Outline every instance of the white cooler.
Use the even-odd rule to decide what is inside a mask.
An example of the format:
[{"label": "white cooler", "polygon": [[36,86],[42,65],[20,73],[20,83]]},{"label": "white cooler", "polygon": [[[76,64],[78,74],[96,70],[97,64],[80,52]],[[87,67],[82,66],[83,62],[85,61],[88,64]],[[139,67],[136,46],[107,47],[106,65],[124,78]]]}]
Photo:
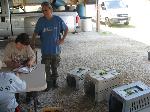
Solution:
[{"label": "white cooler", "polygon": [[85,79],[84,88],[85,94],[90,97],[93,97],[96,102],[99,102],[104,100],[108,101],[111,90],[116,87],[122,84],[123,83],[123,79],[124,79],[122,74],[118,71],[114,69],[108,68],[107,69],[97,70],[92,73],[91,73],[87,75],[86,75]]},{"label": "white cooler", "polygon": [[90,72],[90,68],[82,67],[78,67],[74,69],[67,73],[67,82],[68,86],[73,88],[78,89],[83,88],[83,86],[85,75],[86,75]]},{"label": "white cooler", "polygon": [[126,85],[121,86],[113,89],[110,96],[109,105],[109,112],[150,112],[150,87],[149,87],[142,82],[140,81],[139,81]]}]

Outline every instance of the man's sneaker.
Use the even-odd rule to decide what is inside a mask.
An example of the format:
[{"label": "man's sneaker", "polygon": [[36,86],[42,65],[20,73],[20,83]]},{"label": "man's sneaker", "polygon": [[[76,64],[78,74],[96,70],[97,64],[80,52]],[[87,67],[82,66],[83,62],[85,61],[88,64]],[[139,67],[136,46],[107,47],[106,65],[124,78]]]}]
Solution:
[{"label": "man's sneaker", "polygon": [[43,90],[43,92],[47,92],[51,89],[49,88],[45,88],[47,89]]},{"label": "man's sneaker", "polygon": [[53,82],[51,81],[47,81],[47,87],[44,91],[44,92],[48,92],[53,86]]},{"label": "man's sneaker", "polygon": [[[36,104],[39,105],[41,105],[41,103],[37,100],[36,99]],[[33,102],[34,104],[34,99]]]},{"label": "man's sneaker", "polygon": [[55,89],[59,87],[56,81],[56,80],[57,79],[53,80],[53,89]]},{"label": "man's sneaker", "polygon": [[[32,105],[32,100],[30,99],[31,100],[27,99],[26,100],[26,104],[28,105]],[[41,105],[41,103],[37,100],[36,104],[39,105]],[[34,104],[34,99],[33,102]]]}]

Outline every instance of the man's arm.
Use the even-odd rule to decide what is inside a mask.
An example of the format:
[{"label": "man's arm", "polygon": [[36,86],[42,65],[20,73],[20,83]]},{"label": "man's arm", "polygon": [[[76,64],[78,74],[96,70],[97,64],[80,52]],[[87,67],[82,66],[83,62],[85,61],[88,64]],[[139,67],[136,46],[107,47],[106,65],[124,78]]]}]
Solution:
[{"label": "man's arm", "polygon": [[19,76],[11,72],[5,73],[9,76],[7,77],[10,77],[11,81],[11,85],[12,89],[11,87],[12,92],[16,93],[23,92],[26,90],[26,82],[25,81],[20,79],[21,78],[17,77]]},{"label": "man's arm", "polygon": [[28,46],[27,47],[27,51],[28,57],[27,66],[31,67],[31,66],[35,64],[36,59],[36,55],[34,50],[32,49],[30,45]]},{"label": "man's arm", "polygon": [[36,42],[35,44],[36,40],[37,33],[33,33],[32,37],[31,44],[32,49],[35,49],[35,46]]},{"label": "man's arm", "polygon": [[68,33],[68,26],[65,31],[62,39],[65,39]]},{"label": "man's arm", "polygon": [[63,36],[59,41],[59,44],[63,44],[66,37],[68,33],[68,27],[66,27],[66,31],[65,29]]},{"label": "man's arm", "polygon": [[28,51],[29,61],[28,60],[27,64],[30,68],[34,63],[35,65],[36,60],[37,56],[36,58],[36,53],[37,51],[35,49],[36,40],[36,36],[39,35],[37,33],[33,33],[31,41],[31,46],[28,46],[28,50],[26,51]]}]

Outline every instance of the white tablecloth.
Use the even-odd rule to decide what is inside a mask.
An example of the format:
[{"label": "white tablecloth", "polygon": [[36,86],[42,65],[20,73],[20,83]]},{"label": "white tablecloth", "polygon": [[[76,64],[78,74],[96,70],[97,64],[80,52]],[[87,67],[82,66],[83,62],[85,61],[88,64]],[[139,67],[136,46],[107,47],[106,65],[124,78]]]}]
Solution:
[{"label": "white tablecloth", "polygon": [[[26,74],[20,73],[19,76],[23,81],[24,79],[27,85],[26,92],[39,91],[45,90],[47,88],[46,77],[45,69],[45,65],[38,63],[37,66],[37,68],[30,73]],[[4,68],[0,71],[11,71],[7,68]]]}]

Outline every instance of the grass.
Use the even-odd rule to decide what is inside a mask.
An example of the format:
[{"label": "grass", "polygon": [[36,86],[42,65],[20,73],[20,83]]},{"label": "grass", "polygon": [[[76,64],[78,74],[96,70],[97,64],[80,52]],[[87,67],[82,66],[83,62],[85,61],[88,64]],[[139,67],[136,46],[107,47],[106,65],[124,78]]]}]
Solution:
[{"label": "grass", "polygon": [[[128,24],[130,25],[118,24],[112,24],[112,26],[110,27],[115,28],[135,28],[135,26]],[[101,22],[101,25],[105,25],[105,23]]]},{"label": "grass", "polygon": [[110,27],[115,28],[135,28],[135,26],[131,25],[118,24],[114,24]]},{"label": "grass", "polygon": [[104,36],[108,36],[114,34],[112,32],[104,31],[100,31],[99,34]]}]

